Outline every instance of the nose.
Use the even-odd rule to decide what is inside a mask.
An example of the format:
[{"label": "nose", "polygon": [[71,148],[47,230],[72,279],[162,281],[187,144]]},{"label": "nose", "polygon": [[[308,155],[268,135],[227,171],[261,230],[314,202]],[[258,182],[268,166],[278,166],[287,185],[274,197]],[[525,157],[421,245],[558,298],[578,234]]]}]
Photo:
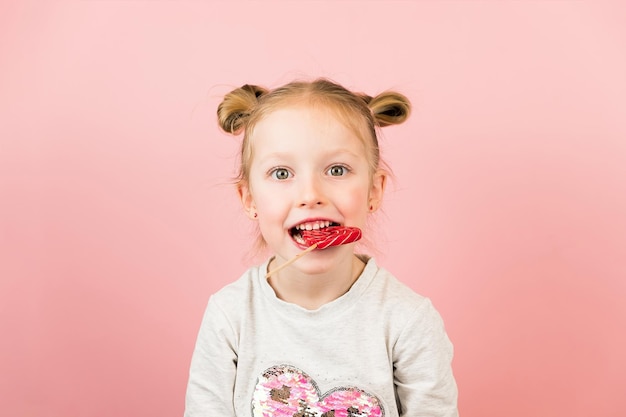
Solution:
[{"label": "nose", "polygon": [[306,178],[301,177],[298,183],[298,193],[296,203],[297,206],[301,208],[310,208],[322,205],[325,203],[325,199],[322,185],[319,179],[314,176]]}]

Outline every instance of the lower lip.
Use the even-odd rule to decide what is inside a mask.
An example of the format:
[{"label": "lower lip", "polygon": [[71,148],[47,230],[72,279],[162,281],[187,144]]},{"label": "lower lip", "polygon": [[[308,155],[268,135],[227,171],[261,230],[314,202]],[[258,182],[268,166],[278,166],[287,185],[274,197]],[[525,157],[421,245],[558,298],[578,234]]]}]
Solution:
[{"label": "lower lip", "polygon": [[304,244],[302,244],[298,242],[292,237],[290,236],[293,243],[300,249],[304,250],[308,248],[308,246]]}]

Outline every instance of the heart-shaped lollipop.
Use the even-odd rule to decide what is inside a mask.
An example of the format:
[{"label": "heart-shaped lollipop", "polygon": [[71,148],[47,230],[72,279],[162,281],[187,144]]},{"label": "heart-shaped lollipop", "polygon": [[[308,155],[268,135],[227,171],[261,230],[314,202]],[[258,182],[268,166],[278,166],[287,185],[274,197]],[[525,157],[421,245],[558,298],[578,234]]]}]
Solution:
[{"label": "heart-shaped lollipop", "polygon": [[317,244],[317,249],[323,249],[334,246],[356,242],[361,238],[362,234],[360,229],[356,227],[340,226],[331,226],[325,228],[314,230],[307,230],[301,231],[302,238],[306,243],[309,246]]},{"label": "heart-shaped lollipop", "polygon": [[339,226],[333,226],[315,230],[307,230],[301,231],[301,237],[308,246],[308,248],[296,255],[288,261],[267,273],[266,276],[268,278],[273,274],[291,264],[304,255],[316,249],[323,249],[334,246],[356,242],[361,238],[362,234],[360,229],[355,227]]}]

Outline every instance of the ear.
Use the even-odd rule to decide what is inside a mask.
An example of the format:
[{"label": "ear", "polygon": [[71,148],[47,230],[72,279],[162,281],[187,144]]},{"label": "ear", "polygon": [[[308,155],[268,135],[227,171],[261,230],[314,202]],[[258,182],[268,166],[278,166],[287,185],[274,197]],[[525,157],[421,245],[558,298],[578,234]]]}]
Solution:
[{"label": "ear", "polygon": [[245,212],[248,217],[253,220],[256,220],[257,216],[257,212],[255,204],[249,187],[247,183],[241,183],[243,184],[238,184],[237,189],[240,198]]},{"label": "ear", "polygon": [[386,184],[387,177],[387,173],[383,170],[379,170],[372,176],[372,182],[368,201],[370,212],[375,212],[380,206],[382,202],[383,197]]}]

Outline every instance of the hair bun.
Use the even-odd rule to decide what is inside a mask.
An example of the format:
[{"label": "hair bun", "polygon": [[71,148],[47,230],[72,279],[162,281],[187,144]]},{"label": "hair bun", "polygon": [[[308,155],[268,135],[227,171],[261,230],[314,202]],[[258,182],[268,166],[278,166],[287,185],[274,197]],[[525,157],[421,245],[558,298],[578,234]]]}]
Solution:
[{"label": "hair bun", "polygon": [[244,128],[246,120],[252,110],[257,104],[259,99],[268,92],[266,89],[258,86],[247,84],[232,91],[226,95],[218,107],[217,112],[219,126],[226,132],[232,134],[239,134]]},{"label": "hair bun", "polygon": [[408,117],[410,115],[411,107],[410,101],[403,95],[399,93],[388,91],[373,97],[362,95],[361,96],[366,102],[371,111],[378,126],[382,127],[399,124],[403,123]]}]

